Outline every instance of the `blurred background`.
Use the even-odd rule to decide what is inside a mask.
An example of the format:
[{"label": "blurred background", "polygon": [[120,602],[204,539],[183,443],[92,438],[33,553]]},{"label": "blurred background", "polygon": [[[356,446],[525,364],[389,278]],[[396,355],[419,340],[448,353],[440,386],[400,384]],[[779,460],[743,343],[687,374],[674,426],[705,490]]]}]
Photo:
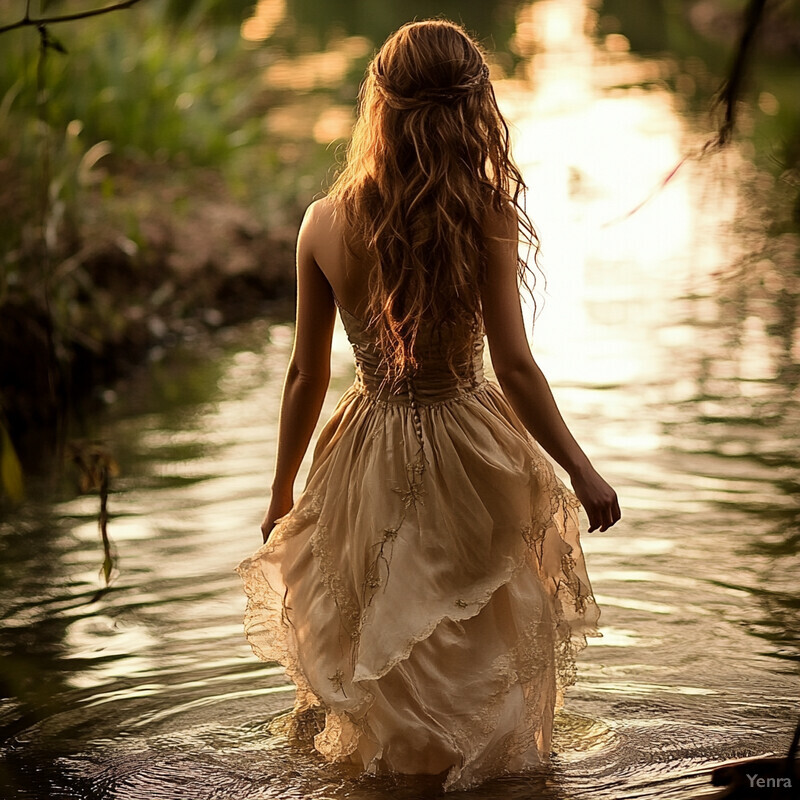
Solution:
[{"label": "blurred background", "polygon": [[[13,27],[27,12],[23,0],[0,0],[0,739],[0,786],[9,798],[165,798],[205,798],[306,797],[420,797],[421,787],[374,780],[366,784],[269,739],[266,723],[293,700],[281,669],[257,661],[243,637],[244,594],[233,566],[258,547],[276,445],[278,404],[293,337],[294,238],[306,205],[324,191],[342,158],[364,69],[386,36],[408,19],[441,15],[463,23],[486,47],[498,100],[511,125],[515,155],[529,185],[528,210],[544,243],[532,347],[576,436],[621,497],[624,520],[608,532],[583,537],[604,634],[581,655],[578,679],[557,719],[554,764],[533,779],[500,781],[468,794],[482,799],[531,796],[592,798],[707,796],[710,768],[738,757],[784,752],[799,715],[800,545],[800,258],[800,3],[766,2],[737,99],[734,137],[726,147],[700,153],[720,128],[712,99],[733,65],[750,3],[740,0],[631,0],[447,1],[142,0],[126,10],[51,25]],[[338,321],[331,384],[319,427],[353,379],[352,350]],[[89,0],[30,3],[33,19],[95,9]],[[302,489],[310,451],[295,487]]]}]

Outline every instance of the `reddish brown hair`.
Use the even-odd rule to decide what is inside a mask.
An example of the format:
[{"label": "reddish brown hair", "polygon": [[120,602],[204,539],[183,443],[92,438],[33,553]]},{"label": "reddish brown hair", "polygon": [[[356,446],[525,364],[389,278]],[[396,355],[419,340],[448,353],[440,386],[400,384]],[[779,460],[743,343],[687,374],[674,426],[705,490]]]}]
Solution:
[{"label": "reddish brown hair", "polygon": [[[344,216],[350,254],[365,255],[374,266],[369,275],[367,325],[376,332],[379,346],[387,361],[388,372],[394,380],[417,367],[414,344],[423,322],[451,335],[443,337],[451,370],[459,354],[471,346],[470,332],[480,329],[480,291],[487,274],[485,225],[488,213],[515,214],[520,238],[538,254],[539,239],[523,207],[525,184],[511,157],[509,130],[497,104],[483,50],[461,27],[446,20],[428,20],[404,25],[387,39],[370,65],[359,95],[359,114],[347,152],[347,162],[328,193],[337,212]],[[518,256],[518,279],[526,286],[527,259]]]}]

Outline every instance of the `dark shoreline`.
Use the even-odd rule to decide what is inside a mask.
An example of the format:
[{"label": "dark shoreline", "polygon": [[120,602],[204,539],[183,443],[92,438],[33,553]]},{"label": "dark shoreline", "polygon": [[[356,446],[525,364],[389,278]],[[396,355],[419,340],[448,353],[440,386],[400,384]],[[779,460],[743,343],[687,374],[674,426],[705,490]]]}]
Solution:
[{"label": "dark shoreline", "polygon": [[0,309],[0,414],[25,469],[35,468],[68,432],[68,419],[77,408],[91,404],[93,394],[148,360],[155,350],[165,350],[190,340],[198,330],[210,331],[256,318],[289,313],[295,290],[294,242],[286,232],[276,235],[257,222],[252,214],[240,207],[208,199],[198,203],[185,220],[166,212],[139,221],[147,239],[134,248],[107,229],[100,238],[95,231],[82,231],[82,239],[91,243],[60,259],[56,275],[69,258],[80,258],[81,286],[70,299],[69,314],[79,325],[60,325],[53,316],[51,300],[36,285],[11,287]]}]

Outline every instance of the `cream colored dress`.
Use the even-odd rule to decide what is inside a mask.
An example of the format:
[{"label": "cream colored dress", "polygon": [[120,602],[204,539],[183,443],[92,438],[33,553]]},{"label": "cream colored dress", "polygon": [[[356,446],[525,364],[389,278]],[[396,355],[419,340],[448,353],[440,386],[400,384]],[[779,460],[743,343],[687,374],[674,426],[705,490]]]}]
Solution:
[{"label": "cream colored dress", "polygon": [[294,710],[272,729],[313,738],[314,747],[329,761],[351,761],[370,773],[443,773],[445,790],[463,789],[504,773],[517,773],[549,760],[554,710],[563,703],[562,691],[575,681],[575,656],[597,632],[598,615],[580,546],[576,497],[566,489],[495,383],[483,376],[484,331],[475,332],[471,360],[461,365],[458,381],[448,371],[442,353],[432,346],[418,350],[419,369],[398,393],[377,392],[382,378],[378,351],[359,320],[340,306],[342,320],[355,353],[356,376],[319,436],[305,487],[289,513],[279,519],[267,543],[237,565],[247,597],[244,633],[259,659],[281,663],[297,688]]}]

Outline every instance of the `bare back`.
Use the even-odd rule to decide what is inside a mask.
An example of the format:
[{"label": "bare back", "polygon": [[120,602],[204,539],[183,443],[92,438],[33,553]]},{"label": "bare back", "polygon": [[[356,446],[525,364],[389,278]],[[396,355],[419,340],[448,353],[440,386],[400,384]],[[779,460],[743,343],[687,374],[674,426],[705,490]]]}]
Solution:
[{"label": "bare back", "polygon": [[[482,314],[494,371],[499,376],[522,365],[530,365],[533,360],[525,330],[516,273],[517,234],[514,218],[503,219],[498,215],[487,222],[488,277],[481,298]],[[366,258],[353,257],[345,247],[345,232],[341,218],[336,215],[333,205],[327,198],[321,198],[310,206],[301,236],[306,242],[301,251],[307,251],[326,280],[333,295],[346,310],[356,317],[363,319],[368,305],[368,285],[370,265]]]},{"label": "bare back", "polygon": [[317,265],[327,280],[334,296],[345,309],[355,316],[363,319],[368,305],[368,293],[369,265],[365,259],[354,259],[345,246],[345,231],[341,220],[335,213],[333,206],[326,197],[312,203],[313,226],[310,231],[312,254]]}]

